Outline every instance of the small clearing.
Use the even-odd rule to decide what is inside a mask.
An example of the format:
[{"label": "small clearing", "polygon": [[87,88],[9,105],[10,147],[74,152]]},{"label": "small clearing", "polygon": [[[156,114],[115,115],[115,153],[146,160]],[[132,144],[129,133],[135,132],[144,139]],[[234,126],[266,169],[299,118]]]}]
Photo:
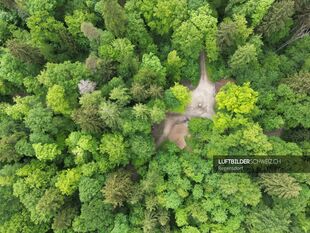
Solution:
[{"label": "small clearing", "polygon": [[[215,96],[216,92],[215,83],[209,80],[206,69],[205,53],[203,51],[200,55],[200,80],[198,85],[192,92],[192,97],[191,102],[188,106],[185,113],[183,114],[168,113],[165,120],[160,124],[153,127],[153,132],[156,132],[154,136],[156,141],[156,145],[158,146],[164,141],[168,139],[169,140],[176,143],[178,147],[182,149],[186,147],[186,143],[185,139],[188,134],[187,122],[190,118],[195,117],[199,117],[212,119],[212,118],[215,113],[214,109],[215,101]],[[161,133],[158,132],[161,131]]]}]

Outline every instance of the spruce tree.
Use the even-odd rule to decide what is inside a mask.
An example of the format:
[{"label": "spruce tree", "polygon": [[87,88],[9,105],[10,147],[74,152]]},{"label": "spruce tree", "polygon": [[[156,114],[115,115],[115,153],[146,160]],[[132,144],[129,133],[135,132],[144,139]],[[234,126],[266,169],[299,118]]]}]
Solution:
[{"label": "spruce tree", "polygon": [[292,0],[281,0],[283,1],[276,2],[274,3],[267,14],[263,19],[263,21],[258,28],[258,31],[262,33],[267,42],[275,43],[287,35],[293,22],[292,20],[292,16],[294,13],[294,1]]},{"label": "spruce tree", "polygon": [[18,59],[24,62],[31,64],[37,64],[41,65],[44,64],[45,61],[39,49],[34,47],[29,44],[14,39],[7,41],[7,47],[12,55]]},{"label": "spruce tree", "polygon": [[121,170],[110,174],[109,175],[102,190],[105,199],[104,201],[109,204],[112,204],[114,208],[119,206],[123,206],[126,201],[128,200],[131,195],[133,191],[133,183],[130,176],[130,173],[127,172],[123,170]]},{"label": "spruce tree", "polygon": [[272,195],[273,196],[277,196],[281,198],[293,198],[299,195],[299,193],[301,190],[301,188],[297,182],[294,178],[285,173],[282,174],[276,173],[272,174],[262,174],[260,177],[260,181],[262,186],[268,194]]}]

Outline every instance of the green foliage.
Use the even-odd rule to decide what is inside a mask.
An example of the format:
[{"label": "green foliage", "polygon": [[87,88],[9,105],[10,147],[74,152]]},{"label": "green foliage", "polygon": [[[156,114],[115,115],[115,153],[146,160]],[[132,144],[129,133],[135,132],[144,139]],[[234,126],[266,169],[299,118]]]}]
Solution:
[{"label": "green foliage", "polygon": [[286,84],[295,91],[300,93],[304,93],[308,95],[310,95],[310,72],[308,72],[302,71],[292,76],[285,80],[285,84]]},{"label": "green foliage", "polygon": [[89,47],[89,43],[87,39],[83,34],[83,33],[80,29],[83,22],[95,23],[97,20],[97,18],[95,14],[82,11],[83,10],[75,10],[72,15],[68,15],[65,17],[65,21],[68,27],[69,32],[74,38],[77,42],[80,47],[80,48],[85,49]]},{"label": "green foliage", "polygon": [[166,73],[166,69],[162,66],[160,61],[158,57],[152,53],[148,53],[150,54],[144,54],[142,58],[142,62],[140,66],[140,68],[138,72],[134,77],[134,81],[143,85],[149,86],[152,84],[158,85],[160,86],[164,86],[166,81],[165,79]]},{"label": "green foliage", "polygon": [[15,39],[7,41],[7,47],[12,55],[19,60],[20,60],[23,62],[29,63],[38,64],[40,65],[44,63],[44,59],[40,52],[37,48],[33,47],[30,45],[26,43],[24,43]]},{"label": "green foliage", "polygon": [[101,185],[99,181],[96,179],[88,178],[86,177],[82,179],[79,185],[79,192],[80,200],[83,202],[88,202],[90,201],[99,194],[101,189]]},{"label": "green foliage", "polygon": [[37,144],[33,144],[33,146],[35,153],[36,157],[40,160],[52,160],[54,159],[61,154],[61,152],[58,147],[57,149],[57,144],[43,144],[39,143]]},{"label": "green foliage", "polygon": [[115,219],[114,227],[111,232],[112,233],[116,233],[121,232],[128,233],[130,231],[130,227],[129,227],[126,215],[122,214],[118,214]]},{"label": "green foliage", "polygon": [[134,53],[134,46],[127,38],[121,39],[120,38],[104,43],[104,41],[101,42],[102,45],[100,46],[98,50],[100,57],[107,61],[112,61],[116,62],[117,66],[117,70],[118,74],[122,76],[126,76],[131,75],[136,71],[137,67],[136,59]]},{"label": "green foliage", "polygon": [[235,52],[231,57],[229,63],[230,68],[232,69],[232,73],[235,75],[243,74],[241,73],[250,66],[255,66],[257,63],[257,51],[254,45],[248,43],[243,46],[239,46],[237,50]]},{"label": "green foliage", "polygon": [[123,36],[126,30],[127,20],[127,18],[123,8],[119,5],[117,0],[101,0],[103,1],[99,2],[98,9],[102,15],[104,19],[106,28],[110,31],[116,36],[119,37]]},{"label": "green foliage", "polygon": [[77,232],[82,232],[99,231],[100,229],[104,229],[111,232],[113,221],[112,209],[104,203],[102,199],[94,199],[89,202],[82,205],[81,210],[81,214],[77,217],[74,220],[72,225],[73,230]]},{"label": "green foliage", "polygon": [[40,133],[55,132],[55,129],[52,124],[53,116],[52,112],[50,110],[39,105],[29,111],[25,119],[25,124],[32,132],[36,133]]},{"label": "green foliage", "polygon": [[267,207],[262,205],[249,214],[246,220],[247,222],[247,229],[252,232],[255,233],[263,232],[266,229],[273,233],[280,232],[288,232],[289,230],[289,224],[290,222],[288,214],[286,210],[282,209],[275,209],[273,210]]},{"label": "green foliage", "polygon": [[180,102],[178,100],[172,92],[171,90],[167,90],[166,92],[165,90],[165,94],[164,99],[165,99],[165,103],[168,109],[175,109],[181,106]]},{"label": "green foliage", "polygon": [[108,176],[104,186],[102,190],[103,195],[105,199],[105,203],[111,204],[114,208],[119,206],[123,206],[124,204],[132,194],[133,190],[133,183],[130,176],[130,173],[129,173],[125,171],[117,171],[119,172],[112,173]]},{"label": "green foliage", "polygon": [[246,205],[250,205],[255,206],[259,203],[261,196],[261,194],[258,186],[253,184],[250,179],[250,178],[243,174],[239,175],[224,174],[220,180],[219,181],[219,187],[223,195],[223,196],[234,195],[235,195],[236,200],[237,199]]},{"label": "green foliage", "polygon": [[76,57],[77,50],[76,46],[74,42],[62,22],[58,21],[53,17],[49,15],[46,11],[38,11],[27,20],[27,25],[30,29],[31,34],[33,42],[33,45],[38,47],[43,55],[48,61],[52,61],[59,62],[72,58]]},{"label": "green foliage", "polygon": [[[174,86],[170,88],[170,92],[168,92],[167,96],[166,94],[167,98],[168,105],[171,109],[171,111],[181,113],[185,111],[187,106],[191,101],[191,96],[190,92],[187,87],[184,86],[176,82]],[[170,97],[168,96],[172,94],[172,96]]]},{"label": "green foliage", "polygon": [[22,156],[15,150],[15,146],[18,141],[21,137],[21,135],[17,133],[7,136],[1,137],[0,142],[0,162],[7,162],[9,163],[13,161],[19,161]]},{"label": "green foliage", "polygon": [[46,98],[47,104],[55,113],[61,113],[65,115],[70,115],[71,111],[69,104],[66,99],[64,87],[58,85],[54,85],[48,90]]},{"label": "green foliage", "polygon": [[182,228],[181,232],[184,233],[200,233],[200,232],[196,227],[188,226],[183,228]]},{"label": "green foliage", "polygon": [[0,53],[0,81],[3,82],[9,82],[15,85],[20,86],[22,85],[24,79],[28,76],[32,75],[34,70],[29,65],[25,64],[18,60],[12,55],[5,50],[1,50]]},{"label": "green foliage", "polygon": [[[217,173],[213,170],[213,156],[305,156],[310,154],[310,98],[309,94],[310,40],[307,35],[309,8],[306,0],[168,0],[71,0],[0,0],[0,233],[100,233],[169,233],[236,233],[305,233],[310,231],[309,219],[310,176],[306,173],[269,174]],[[199,84],[198,91],[213,93],[212,84],[216,79],[214,113],[211,118],[192,117],[191,109],[186,109],[190,102],[197,103],[196,96],[191,94]],[[208,73],[207,88],[202,88],[206,80],[198,80],[205,69]],[[186,149],[179,149],[178,144],[186,140]],[[202,113],[209,106],[198,106]]]},{"label": "green foliage", "polygon": [[176,82],[180,81],[181,75],[181,69],[184,64],[184,63],[182,60],[178,55],[176,50],[170,51],[167,57],[166,67],[167,69],[167,76],[169,77],[169,81],[173,81]]},{"label": "green foliage", "polygon": [[29,112],[33,106],[36,102],[36,98],[33,96],[25,96],[27,97],[16,96],[14,99],[15,104],[13,105],[8,106],[5,110],[6,114],[7,114],[15,120],[22,120]]},{"label": "green foliage", "polygon": [[247,27],[247,23],[246,19],[242,16],[236,15],[233,19],[227,18],[224,19],[219,26],[218,35],[218,39],[221,51],[225,54],[230,54],[235,51],[238,47],[244,45],[250,34],[252,34],[253,30],[252,29]]},{"label": "green foliage", "polygon": [[49,227],[45,224],[35,224],[31,221],[27,212],[25,211],[20,212],[22,213],[18,213],[13,216],[10,220],[6,222],[2,225],[0,227],[1,232],[8,233],[15,233],[22,232],[29,233],[34,232],[43,233],[47,231]]},{"label": "green foliage", "polygon": [[137,167],[138,167],[146,163],[151,157],[154,153],[155,152],[154,143],[151,137],[147,137],[143,135],[138,135],[131,138],[130,138],[129,142],[130,146],[130,150],[132,154],[132,156],[133,164]]},{"label": "green foliage", "polygon": [[19,1],[19,7],[25,8],[27,12],[31,15],[32,15],[39,11],[45,11],[51,13],[55,10],[56,7],[60,5],[60,4],[64,2],[61,0],[56,0],[40,1],[36,0],[30,1],[32,0],[27,0],[23,2],[21,1]]},{"label": "green foliage", "polygon": [[292,18],[291,18],[294,13],[294,1],[288,0],[282,0],[284,1],[279,1],[274,3],[268,13],[264,18],[263,21],[259,27],[259,31],[262,32],[265,38],[272,43],[278,42],[281,39],[287,35],[293,22],[292,23]]},{"label": "green foliage", "polygon": [[255,27],[255,26],[259,25],[263,18],[267,13],[269,9],[272,5],[274,1],[275,0],[264,0],[260,1],[250,0],[239,2],[241,1],[230,1],[225,9],[225,11],[232,15],[236,14],[245,16],[250,19],[248,20],[251,22],[251,26]]},{"label": "green foliage", "polygon": [[5,20],[1,19],[0,20],[0,44],[3,45],[7,39],[11,36],[11,33],[9,29],[8,31],[9,25]]},{"label": "green foliage", "polygon": [[179,50],[183,56],[188,57],[192,59],[197,59],[201,51],[205,50],[208,58],[212,61],[217,59],[217,51],[218,49],[216,44],[217,26],[217,19],[211,15],[211,11],[207,4],[206,6],[201,7],[195,11],[192,11],[189,20],[183,22],[175,31],[172,37],[172,41],[174,48]]},{"label": "green foliage", "polygon": [[125,145],[124,139],[122,135],[118,134],[104,134],[101,139],[100,150],[100,152],[107,155],[109,161],[112,166],[114,165],[125,164],[128,160]]},{"label": "green foliage", "polygon": [[140,7],[143,15],[146,20],[147,24],[152,30],[161,35],[169,33],[173,29],[177,28],[183,20],[187,18],[187,5],[185,0],[180,1],[176,0],[169,1],[147,0]]},{"label": "green foliage", "polygon": [[193,59],[197,59],[199,55],[199,53],[203,50],[204,46],[204,40],[203,35],[199,30],[198,28],[193,25],[190,21],[185,21],[176,29],[173,35],[173,41],[174,47],[175,49],[179,49],[183,56],[192,58]]},{"label": "green foliage", "polygon": [[55,186],[59,189],[62,194],[67,195],[72,195],[78,188],[79,183],[81,178],[81,174],[78,168],[72,168],[74,169],[63,170],[61,174],[59,175],[55,184]]},{"label": "green foliage", "polygon": [[43,84],[43,85],[47,87],[51,87],[54,85],[59,85],[64,87],[67,91],[71,93],[75,93],[75,90],[77,90],[77,86],[80,80],[85,80],[90,74],[86,68],[83,63],[78,62],[74,62],[76,63],[66,61],[66,62],[58,64],[54,63],[49,63],[46,65],[46,69],[37,77],[39,82]]},{"label": "green foliage", "polygon": [[269,152],[271,156],[272,155],[283,155],[281,156],[290,155],[295,156],[302,155],[303,153],[301,148],[295,143],[290,142],[286,142],[276,137],[272,137],[274,138],[270,138],[269,140],[272,145],[273,149]]},{"label": "green foliage", "polygon": [[48,219],[55,215],[63,205],[64,203],[64,198],[56,188],[52,188],[47,190],[46,191],[37,204],[36,207],[37,212],[45,218]]},{"label": "green foliage", "polygon": [[299,193],[301,190],[301,188],[295,179],[287,174],[279,174],[275,173],[273,174],[263,174],[260,176],[261,180],[262,181],[260,181],[266,192],[270,195],[279,196],[277,197],[284,198],[293,198],[299,195]]},{"label": "green foliage", "polygon": [[94,138],[90,135],[84,133],[78,132],[71,132],[69,136],[66,140],[66,144],[70,150],[70,151],[74,156],[75,154],[74,162],[77,164],[84,164],[90,160],[91,156],[91,155],[96,156],[97,156],[98,152],[97,153],[98,147],[98,143],[95,138]]},{"label": "green foliage", "polygon": [[274,116],[280,116],[284,121],[284,126],[287,128],[292,128],[296,127],[300,125],[306,128],[310,127],[309,126],[308,116],[309,110],[308,112],[309,106],[309,97],[303,94],[295,94],[291,88],[284,84],[280,84],[274,92],[266,93],[264,97],[260,101],[261,105],[266,111],[262,114],[263,118],[271,113]]},{"label": "green foliage", "polygon": [[229,83],[225,85],[226,86],[220,90],[222,91],[218,93],[216,97],[217,105],[219,110],[222,110],[237,114],[249,114],[255,111],[258,93],[251,89],[249,83],[247,83],[242,86],[238,86],[234,84],[230,83]]}]

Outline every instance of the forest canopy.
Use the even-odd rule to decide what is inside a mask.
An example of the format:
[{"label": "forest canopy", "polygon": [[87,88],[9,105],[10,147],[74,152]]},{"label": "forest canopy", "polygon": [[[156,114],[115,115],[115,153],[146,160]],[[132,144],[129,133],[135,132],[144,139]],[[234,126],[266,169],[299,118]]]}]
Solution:
[{"label": "forest canopy", "polygon": [[[212,160],[214,156],[233,156],[237,155],[258,156],[270,155],[283,156],[310,156],[310,0],[84,0],[0,0],[0,233],[238,233],[310,233],[310,175],[306,173],[223,174],[214,172]],[[206,58],[204,65],[209,79],[214,83],[225,83],[217,92],[215,98],[215,114],[212,118],[192,117],[185,120],[188,133],[184,150],[168,139],[157,145],[154,135],[155,128],[164,122],[168,114],[177,115],[184,114],[195,97],[192,91],[200,82],[200,59],[202,53]]]}]

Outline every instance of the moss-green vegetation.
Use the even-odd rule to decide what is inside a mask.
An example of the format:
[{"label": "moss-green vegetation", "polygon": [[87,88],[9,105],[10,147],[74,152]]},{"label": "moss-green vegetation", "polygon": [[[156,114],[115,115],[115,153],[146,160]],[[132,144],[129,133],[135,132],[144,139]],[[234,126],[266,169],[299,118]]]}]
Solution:
[{"label": "moss-green vegetation", "polygon": [[[0,233],[230,233],[310,233],[309,217],[310,189],[309,174],[219,174],[212,171],[212,157],[216,155],[310,155],[310,66],[309,1],[302,0],[100,0],[0,0]],[[152,134],[153,125],[162,122],[167,112],[183,113],[191,100],[191,94],[186,84],[196,85],[199,79],[199,54],[204,51],[210,80],[230,79],[236,82],[225,85],[216,96],[216,113],[213,120],[199,118],[191,119],[188,124],[190,136],[187,140],[188,148],[181,150],[173,143],[165,142],[157,149]],[[280,130],[282,134],[270,136],[273,130]]]}]

